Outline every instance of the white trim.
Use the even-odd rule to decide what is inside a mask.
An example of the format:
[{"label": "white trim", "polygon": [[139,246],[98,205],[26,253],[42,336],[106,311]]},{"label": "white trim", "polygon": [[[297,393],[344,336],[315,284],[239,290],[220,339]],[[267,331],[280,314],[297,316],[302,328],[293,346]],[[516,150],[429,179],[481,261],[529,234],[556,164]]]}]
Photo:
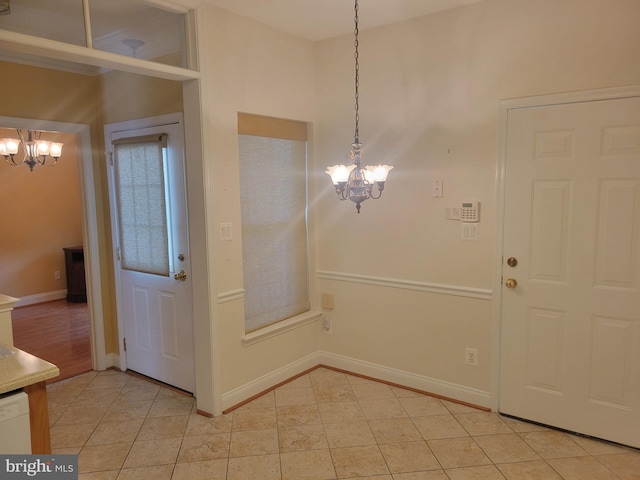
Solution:
[{"label": "white trim", "polygon": [[[109,127],[109,134],[114,134],[144,128],[160,127],[168,125],[183,125],[183,116],[182,112],[176,112],[140,119],[128,120],[105,125],[105,127]],[[112,153],[112,143],[105,138],[105,148],[108,153]]]},{"label": "white trim", "polygon": [[321,318],[323,312],[317,311],[309,311],[304,313],[268,326],[253,332],[246,334],[241,337],[241,343],[245,347],[282,334],[313,322]]},{"label": "white trim", "polygon": [[66,298],[67,290],[63,288],[63,290],[48,292],[26,296],[21,297],[18,303],[16,303],[16,307],[20,307],[24,306],[33,305]]},{"label": "white trim", "polygon": [[87,298],[91,321],[90,336],[93,368],[100,371],[107,368],[103,311],[102,285],[100,271],[99,234],[97,215],[96,190],[94,181],[93,160],[93,153],[90,135],[90,129],[88,125],[81,125],[77,133],[80,137],[79,152],[81,159],[79,163],[80,187],[82,200],[83,224],[83,239],[85,263],[85,271]]},{"label": "white trim", "polygon": [[4,30],[0,30],[0,42],[5,50],[20,54],[42,56],[48,59],[54,59],[120,71],[177,81],[191,80],[200,78],[200,73],[196,71],[125,56],[65,43]]},{"label": "white trim", "polygon": [[168,0],[146,0],[146,2],[159,8],[173,13],[186,14],[189,12],[189,8],[186,5],[178,4],[174,1]]},{"label": "white trim", "polygon": [[318,357],[317,353],[313,353],[298,360],[266,374],[252,381],[223,394],[222,397],[222,410],[225,410],[238,404],[252,397],[268,390],[276,385],[318,365]]},{"label": "white trim", "polygon": [[492,300],[492,290],[455,285],[439,284],[400,279],[389,278],[329,271],[317,271],[317,278],[331,280],[379,286],[431,293],[459,296],[484,300]]},{"label": "white trim", "polygon": [[428,377],[353,358],[322,351],[317,351],[298,360],[223,394],[222,399],[222,409],[225,410],[272,388],[276,385],[319,365],[324,365],[388,382],[481,407],[489,408],[491,403],[491,396],[489,392]]},{"label": "white trim", "polygon": [[[625,86],[583,91],[578,91],[536,96],[501,100],[500,105],[501,113],[506,113],[510,110],[520,108],[536,107],[605,100],[635,97],[640,96],[640,85]],[[506,130],[506,124],[501,126]]]},{"label": "white trim", "polygon": [[491,396],[490,392],[485,391],[401,370],[374,363],[319,350],[318,354],[318,363],[362,375],[429,393],[478,406],[489,408],[491,404]]},{"label": "white trim", "polygon": [[219,293],[217,298],[219,304],[225,303],[237,300],[244,298],[244,293],[245,293],[244,289],[235,289],[237,290],[232,290],[224,292]]},{"label": "white trim", "polygon": [[105,369],[113,367],[116,368],[120,369],[120,366],[121,362],[119,354],[115,353],[110,353],[106,355],[105,360]]},{"label": "white trim", "polygon": [[493,300],[492,336],[491,341],[493,353],[491,363],[491,408],[495,411],[499,411],[501,352],[502,285],[502,275],[504,248],[504,210],[506,178],[507,144],[507,128],[509,111],[516,109],[615,99],[627,98],[640,96],[640,85],[618,87],[520,98],[502,100],[499,105],[498,156],[496,168],[496,224],[495,273],[493,282],[495,294]]}]

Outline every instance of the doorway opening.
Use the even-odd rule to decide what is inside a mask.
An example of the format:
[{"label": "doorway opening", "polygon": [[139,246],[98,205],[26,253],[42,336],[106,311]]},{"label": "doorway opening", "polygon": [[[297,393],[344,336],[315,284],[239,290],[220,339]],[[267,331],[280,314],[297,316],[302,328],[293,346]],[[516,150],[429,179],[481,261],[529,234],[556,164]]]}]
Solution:
[{"label": "doorway opening", "polygon": [[[104,332],[102,308],[101,281],[98,274],[99,270],[97,221],[91,150],[91,142],[88,125],[46,121],[31,119],[7,117],[0,117],[0,125],[4,128],[26,128],[70,134],[75,137],[77,167],[81,206],[82,240],[85,259],[84,263],[86,279],[87,301],[86,312],[74,319],[86,318],[87,322],[80,330],[84,329],[84,335],[89,334],[89,351],[91,359],[91,367],[98,370],[106,368],[104,341]],[[36,315],[42,315],[42,309],[47,309],[47,303],[42,303],[40,308],[36,309]],[[80,359],[84,354],[84,359],[79,363],[86,362],[86,351],[80,353]],[[55,300],[55,296],[49,299],[45,296],[42,300]],[[5,168],[28,168],[23,166],[10,167]],[[49,204],[42,208],[50,208]],[[22,314],[17,314],[18,319]],[[61,249],[60,255],[64,254]],[[84,344],[86,348],[86,338]]]}]

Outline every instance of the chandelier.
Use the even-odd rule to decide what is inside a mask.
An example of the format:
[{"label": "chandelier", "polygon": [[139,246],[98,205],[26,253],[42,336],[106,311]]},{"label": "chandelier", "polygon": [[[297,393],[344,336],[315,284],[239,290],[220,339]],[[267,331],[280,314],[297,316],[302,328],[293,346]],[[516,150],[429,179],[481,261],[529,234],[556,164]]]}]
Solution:
[{"label": "chandelier", "polygon": [[358,0],[355,0],[355,27],[354,31],[355,39],[354,43],[355,49],[355,126],[354,141],[351,147],[349,156],[353,163],[347,166],[343,165],[335,165],[327,168],[326,173],[330,175],[336,191],[340,200],[348,199],[355,203],[357,211],[360,214],[361,203],[368,199],[380,199],[389,171],[394,167],[388,165],[362,166],[363,149],[359,139],[359,58],[358,25],[359,21],[358,12]]},{"label": "chandelier", "polygon": [[[0,155],[4,156],[9,165],[14,166],[25,164],[29,167],[31,172],[36,165],[47,166],[52,166],[56,164],[61,154],[63,144],[41,139],[42,132],[33,130],[26,130],[16,129],[19,139],[9,138],[0,138]],[[23,155],[21,160],[15,159],[22,144]]]}]

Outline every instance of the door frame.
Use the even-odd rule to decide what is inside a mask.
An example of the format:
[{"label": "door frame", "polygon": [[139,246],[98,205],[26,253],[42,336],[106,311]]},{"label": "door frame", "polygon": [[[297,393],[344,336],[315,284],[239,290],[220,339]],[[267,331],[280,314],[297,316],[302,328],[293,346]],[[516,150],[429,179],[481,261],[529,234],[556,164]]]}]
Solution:
[{"label": "door frame", "polygon": [[[107,134],[107,127],[117,126],[117,130],[111,129],[111,133],[139,130],[171,124],[178,124],[183,132],[182,144],[183,148],[183,156],[184,178],[186,182],[186,161],[184,123],[184,117],[182,112],[166,114],[104,125],[104,138],[106,154],[106,169],[110,168],[113,161],[113,149],[111,141]],[[118,362],[118,367],[123,371],[127,371],[127,354],[124,348],[124,339],[126,333],[123,306],[121,277],[119,273],[121,267],[114,239],[112,238],[112,252],[111,263],[114,274],[115,297],[118,329],[118,343],[120,351]],[[114,183],[109,182],[107,189],[112,237],[119,236],[119,228],[114,223],[116,219],[116,212],[112,208],[112,204],[115,200]],[[194,297],[192,288],[188,298],[191,305],[191,313],[192,330],[195,329],[193,310]],[[194,361],[192,367],[195,372],[195,340],[192,345]],[[185,184],[185,207],[188,211],[187,189]],[[187,240],[189,247],[190,229],[186,229]],[[189,223],[187,218],[186,224],[188,228]],[[189,259],[191,264],[191,257],[189,253]],[[191,275],[191,267],[188,274]]]},{"label": "door frame", "polygon": [[87,301],[89,312],[90,338],[90,346],[93,370],[105,370],[109,365],[106,357],[102,297],[102,288],[99,265],[99,237],[98,233],[96,200],[93,187],[94,183],[93,160],[89,125],[12,117],[0,117],[0,127],[43,130],[75,134],[77,142],[78,181],[80,186],[82,219],[82,231],[85,261],[85,272],[87,292]]},{"label": "door frame", "polygon": [[491,344],[491,350],[493,354],[491,358],[491,411],[499,411],[501,356],[502,303],[503,291],[502,279],[504,248],[504,224],[507,153],[507,128],[509,112],[516,109],[561,105],[592,101],[640,97],[640,85],[627,86],[554,94],[500,100],[498,155],[496,169],[496,216],[495,249],[493,289],[493,309]]}]

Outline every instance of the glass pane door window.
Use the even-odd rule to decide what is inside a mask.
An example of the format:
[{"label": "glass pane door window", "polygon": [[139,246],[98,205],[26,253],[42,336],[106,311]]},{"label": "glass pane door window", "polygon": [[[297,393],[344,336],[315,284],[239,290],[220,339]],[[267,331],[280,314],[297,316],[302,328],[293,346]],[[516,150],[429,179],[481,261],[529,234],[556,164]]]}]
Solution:
[{"label": "glass pane door window", "polygon": [[169,243],[166,192],[164,148],[160,141],[155,142],[133,143],[114,145],[115,188],[120,234],[120,247],[121,265],[123,269],[165,276],[170,276]]}]

